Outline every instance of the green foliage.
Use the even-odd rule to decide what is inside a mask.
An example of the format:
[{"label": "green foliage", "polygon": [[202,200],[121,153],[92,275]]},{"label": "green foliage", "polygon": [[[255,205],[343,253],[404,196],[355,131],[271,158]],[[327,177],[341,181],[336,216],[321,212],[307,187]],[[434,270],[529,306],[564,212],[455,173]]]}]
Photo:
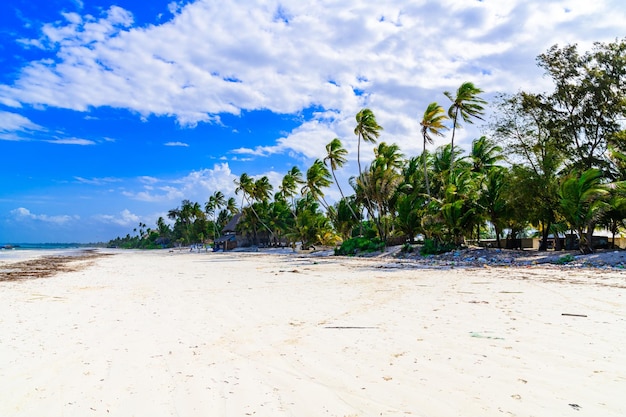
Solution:
[{"label": "green foliage", "polygon": [[344,241],[340,247],[335,249],[335,255],[350,256],[355,255],[359,253],[369,253],[384,250],[385,244],[379,238],[375,238],[371,239],[364,237],[356,237]]},{"label": "green foliage", "polygon": [[450,243],[443,243],[436,239],[425,239],[423,246],[420,249],[420,254],[423,256],[438,254],[448,252],[455,249],[455,245]]},{"label": "green foliage", "polygon": [[414,246],[407,242],[403,244],[401,249],[401,253],[413,253],[415,249]]},{"label": "green foliage", "polygon": [[573,255],[571,254],[567,254],[558,258],[555,262],[556,264],[563,265],[574,261],[575,259]]}]

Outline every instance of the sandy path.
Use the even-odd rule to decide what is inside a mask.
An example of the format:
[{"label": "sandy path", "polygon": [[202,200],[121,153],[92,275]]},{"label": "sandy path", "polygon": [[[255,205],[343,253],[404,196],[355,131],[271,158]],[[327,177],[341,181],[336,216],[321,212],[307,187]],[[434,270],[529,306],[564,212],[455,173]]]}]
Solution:
[{"label": "sandy path", "polygon": [[622,396],[626,389],[626,274],[582,270],[514,269],[432,270],[382,267],[378,261],[237,254],[200,254],[156,252],[127,252],[96,260],[88,268],[42,279],[0,283],[0,416],[401,416],[624,416],[626,409]]}]

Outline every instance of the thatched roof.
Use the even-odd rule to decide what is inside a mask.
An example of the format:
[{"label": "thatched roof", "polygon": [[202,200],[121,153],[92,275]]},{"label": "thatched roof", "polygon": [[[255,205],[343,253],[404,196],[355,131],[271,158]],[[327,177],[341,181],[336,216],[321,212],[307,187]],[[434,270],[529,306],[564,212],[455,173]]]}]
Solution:
[{"label": "thatched roof", "polygon": [[240,220],[242,215],[242,213],[238,213],[233,216],[233,217],[224,227],[222,230],[222,234],[231,233],[235,233],[236,231],[236,227]]}]

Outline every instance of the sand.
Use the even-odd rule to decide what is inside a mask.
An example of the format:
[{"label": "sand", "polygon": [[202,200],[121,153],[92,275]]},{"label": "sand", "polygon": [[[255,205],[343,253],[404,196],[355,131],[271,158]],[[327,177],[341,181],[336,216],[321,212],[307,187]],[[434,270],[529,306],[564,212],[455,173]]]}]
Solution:
[{"label": "sand", "polygon": [[0,281],[0,416],[502,416],[626,416],[626,272],[586,269],[564,271],[547,267],[517,268],[431,269],[375,259],[317,258],[286,255],[129,251],[73,263],[74,267],[45,278]]}]

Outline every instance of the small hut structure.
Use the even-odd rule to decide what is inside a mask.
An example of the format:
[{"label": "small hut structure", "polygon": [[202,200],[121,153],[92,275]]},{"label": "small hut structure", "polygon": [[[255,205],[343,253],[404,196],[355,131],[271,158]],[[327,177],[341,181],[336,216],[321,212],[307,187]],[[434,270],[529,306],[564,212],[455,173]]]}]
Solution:
[{"label": "small hut structure", "polygon": [[239,246],[239,242],[236,230],[237,225],[240,221],[242,214],[237,212],[233,217],[225,226],[222,230],[222,235],[214,241],[214,251],[222,250],[226,251],[231,250]]}]

